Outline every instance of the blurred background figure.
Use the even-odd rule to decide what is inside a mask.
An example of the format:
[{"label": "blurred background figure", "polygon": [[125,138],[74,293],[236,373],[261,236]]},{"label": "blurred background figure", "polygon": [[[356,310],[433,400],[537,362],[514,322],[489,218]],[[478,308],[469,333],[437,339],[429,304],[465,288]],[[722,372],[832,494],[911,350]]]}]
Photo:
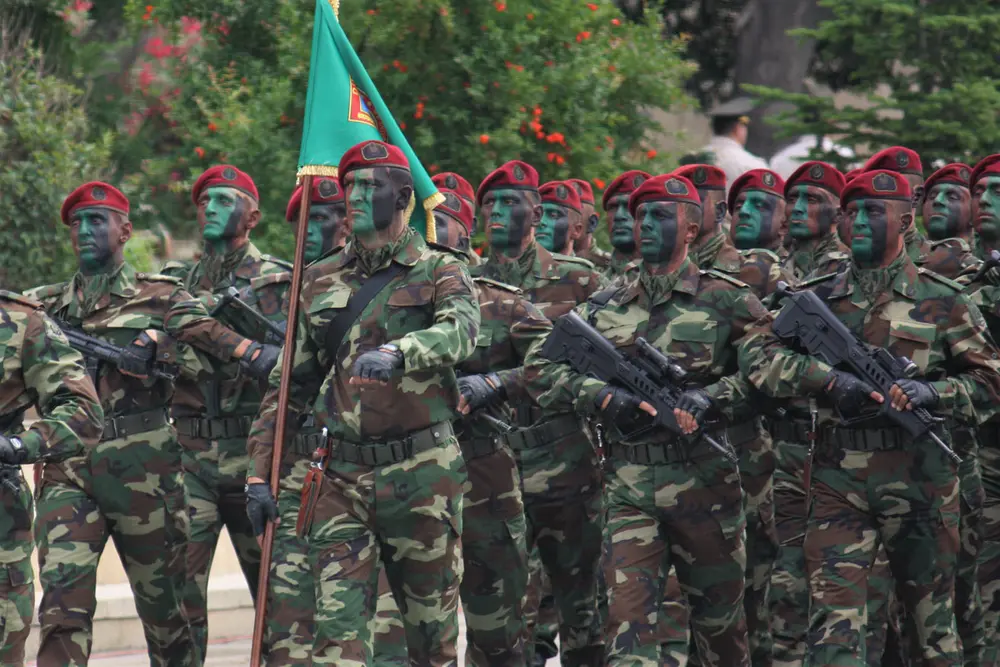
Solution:
[{"label": "blurred background figure", "polygon": [[710,163],[721,168],[726,173],[727,189],[742,174],[753,169],[766,169],[770,166],[766,161],[748,152],[745,148],[749,134],[749,115],[755,106],[749,97],[739,97],[714,107],[708,114],[711,120],[713,138],[701,149],[701,153],[710,153],[712,158]]}]

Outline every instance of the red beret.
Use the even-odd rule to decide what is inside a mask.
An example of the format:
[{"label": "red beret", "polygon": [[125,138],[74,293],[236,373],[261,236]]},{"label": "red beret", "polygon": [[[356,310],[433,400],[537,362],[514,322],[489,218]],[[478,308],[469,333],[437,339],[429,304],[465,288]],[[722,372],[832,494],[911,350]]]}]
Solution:
[{"label": "red beret", "polygon": [[[310,204],[329,204],[344,200],[344,194],[337,180],[332,177],[314,177],[312,182]],[[286,210],[286,221],[291,222],[296,221],[299,213],[303,188],[300,184],[294,191],[289,200]]]},{"label": "red beret", "polygon": [[865,172],[877,170],[885,170],[899,173],[923,176],[923,171],[920,156],[914,151],[905,147],[896,146],[880,150],[868,160],[861,169]]},{"label": "red beret", "polygon": [[935,171],[924,183],[925,191],[924,189],[925,196],[930,190],[932,186],[938,183],[949,183],[959,185],[966,188],[970,188],[970,178],[972,170],[969,166],[963,163],[951,163]]},{"label": "red beret", "polygon": [[846,209],[848,202],[861,198],[867,198],[889,200],[911,201],[911,188],[908,182],[899,173],[886,170],[876,170],[874,171],[866,171],[847,184],[841,196],[841,208]]},{"label": "red beret", "polygon": [[445,200],[434,209],[458,221],[464,225],[470,234],[472,233],[474,224],[474,212],[472,202],[464,198],[459,191],[441,188],[440,193],[444,196]]},{"label": "red beret", "polygon": [[984,158],[977,163],[973,169],[969,181],[970,190],[983,176],[990,175],[1000,175],[1000,154],[994,154]]},{"label": "red beret", "polygon": [[858,168],[847,171],[844,175],[846,183],[849,183],[855,178],[862,173],[864,169]]},{"label": "red beret", "polygon": [[431,180],[439,190],[449,190],[454,192],[461,197],[466,199],[471,203],[475,203],[475,192],[469,182],[459,174],[452,172],[445,172],[434,175]]},{"label": "red beret", "polygon": [[403,151],[393,145],[377,140],[369,140],[358,144],[347,150],[341,158],[338,170],[338,176],[342,188],[344,176],[352,170],[379,167],[396,168],[409,170],[409,163]]},{"label": "red beret", "polygon": [[699,190],[726,190],[726,174],[722,169],[711,165],[699,164],[692,164],[677,168],[672,173],[690,180]]},{"label": "red beret", "polygon": [[68,225],[72,214],[77,209],[89,207],[96,207],[105,208],[128,216],[131,207],[125,195],[116,188],[106,183],[100,182],[89,182],[80,186],[67,196],[61,207],[61,218],[64,224]]},{"label": "red beret", "polygon": [[488,191],[498,189],[533,190],[537,191],[539,184],[539,177],[537,172],[530,164],[517,160],[513,160],[502,165],[489,174],[481,183],[476,193],[476,205],[480,206],[484,196]]},{"label": "red beret", "polygon": [[793,185],[807,185],[825,189],[832,193],[839,198],[847,182],[845,176],[836,168],[829,164],[818,161],[807,161],[795,170],[786,181],[784,191],[785,197]]},{"label": "red beret", "polygon": [[579,195],[575,189],[570,183],[562,181],[551,181],[544,184],[538,189],[543,203],[555,204],[569,208],[577,212],[582,212],[582,205]]},{"label": "red beret", "polygon": [[199,176],[192,189],[192,201],[197,206],[200,195],[205,189],[212,187],[227,187],[239,190],[252,197],[255,201],[259,201],[258,191],[252,178],[244,172],[230,165],[216,165],[208,169]]},{"label": "red beret", "polygon": [[691,204],[701,207],[701,198],[695,186],[686,178],[672,174],[665,174],[648,179],[632,192],[629,198],[628,205],[630,213],[634,219],[639,204],[650,201],[664,201]]},{"label": "red beret", "polygon": [[745,190],[756,190],[768,193],[784,199],[785,182],[777,173],[767,169],[755,169],[746,172],[739,176],[733,183],[729,191],[727,205],[730,212],[735,214],[734,206],[739,193]]},{"label": "red beret", "polygon": [[623,173],[614,179],[607,187],[602,198],[602,208],[606,211],[608,206],[608,202],[612,197],[620,195],[630,195],[646,181],[652,177],[650,174],[639,170],[631,170]]},{"label": "red beret", "polygon": [[587,204],[594,205],[595,201],[591,184],[587,181],[583,179],[574,178],[572,179],[567,179],[566,182],[573,186],[579,196],[582,204]]}]

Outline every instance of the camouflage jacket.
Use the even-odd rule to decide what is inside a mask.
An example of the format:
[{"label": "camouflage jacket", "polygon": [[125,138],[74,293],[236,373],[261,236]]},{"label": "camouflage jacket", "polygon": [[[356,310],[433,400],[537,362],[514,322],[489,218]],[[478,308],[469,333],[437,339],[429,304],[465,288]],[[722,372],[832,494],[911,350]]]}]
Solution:
[{"label": "camouflage jacket", "polygon": [[[288,419],[293,422],[311,407],[318,423],[328,428],[332,437],[358,443],[378,439],[392,439],[454,418],[458,395],[454,365],[473,354],[481,322],[473,284],[463,261],[455,254],[429,247],[418,234],[409,228],[395,243],[374,253],[359,247],[353,238],[341,253],[329,255],[310,265],[305,272],[299,306]],[[248,441],[251,476],[269,478],[282,361],[277,362]],[[405,274],[396,277],[374,297],[350,328],[337,348],[330,351],[326,338],[329,327],[368,276],[396,262],[409,268]],[[389,342],[397,344],[404,357],[404,371],[398,371],[387,386],[362,388],[348,384],[356,357]]]},{"label": "camouflage jacket", "polygon": [[[236,287],[242,299],[272,321],[285,321],[282,307],[289,283],[276,278],[291,268],[289,264],[261,253],[251,242],[225,258],[225,265],[230,268],[221,279],[214,282],[205,267],[205,259],[190,263],[171,262],[164,266],[163,272],[181,280],[189,291],[210,311],[214,311],[225,288]],[[223,416],[254,416],[258,410],[265,383],[246,376],[236,362],[220,362],[195,353],[187,359],[188,364],[199,368],[198,376],[212,378],[198,381],[186,376],[179,379],[172,407],[173,416],[202,416],[211,418]],[[216,314],[217,319],[248,338],[262,342],[266,339],[260,325],[236,307],[229,305]]]},{"label": "camouflage jacket", "polygon": [[931,251],[930,242],[917,227],[914,221],[907,230],[904,237],[908,256],[918,266],[922,266],[926,261]]},{"label": "camouflage jacket", "polygon": [[740,251],[742,262],[738,276],[740,281],[747,284],[758,298],[764,300],[775,292],[778,281],[783,281],[789,284],[794,284],[791,274],[783,267],[779,256],[776,252],[761,248]]},{"label": "camouflage jacket", "polygon": [[965,285],[969,284],[978,271],[982,263],[973,252],[972,248],[967,240],[960,238],[951,238],[930,242],[930,253],[921,267]]},{"label": "camouflage jacket", "polygon": [[627,255],[616,250],[608,255],[608,259],[605,270],[603,268],[603,273],[607,281],[610,282],[625,274],[628,268],[637,258],[632,255]]},{"label": "camouflage jacket", "polygon": [[[514,262],[503,263],[491,261],[473,271],[474,275],[486,277],[513,285],[521,289],[523,297],[535,305],[549,321],[554,321],[586,300],[605,285],[604,278],[589,262],[552,254],[536,243],[532,246]],[[536,423],[542,413],[532,401],[516,402],[517,424],[527,426]]]},{"label": "camouflage jacket", "polygon": [[[1000,353],[988,332],[984,318],[958,284],[916,266],[904,252],[890,268],[881,270],[885,286],[870,290],[876,294],[872,303],[865,294],[856,267],[839,274],[818,278],[800,287],[820,292],[829,307],[845,325],[869,344],[888,349],[892,354],[909,358],[919,367],[921,378],[932,383],[941,398],[936,411],[967,423],[985,420],[996,411],[1000,398]],[[780,343],[772,331],[770,316],[757,323],[741,346],[740,365],[752,384],[769,396],[787,398],[815,395],[821,424],[838,424],[832,399],[822,392],[831,367],[817,358],[794,351]]]},{"label": "camouflage jacket", "polygon": [[587,250],[579,254],[579,256],[593,263],[598,270],[604,272],[610,268],[611,254],[601,248],[591,239],[591,244]]},{"label": "camouflage jacket", "polygon": [[[58,461],[81,453],[97,444],[103,427],[103,411],[79,353],[72,348],[57,325],[46,316],[41,303],[6,291],[0,291],[0,314],[3,318],[2,335],[2,375],[0,379],[0,432],[8,436],[18,434],[28,454],[27,461]],[[31,491],[21,481],[17,493],[0,485],[0,565],[13,565],[4,576],[10,576],[14,585],[31,581],[32,515]],[[22,427],[22,414],[31,407],[37,408],[38,418],[26,432]]]},{"label": "camouflage jacket", "polygon": [[706,270],[712,269],[729,275],[733,277],[738,277],[742,268],[743,260],[738,249],[732,244],[728,237],[719,230],[716,234],[702,242],[698,248],[693,247],[689,249],[689,256],[699,269]]},{"label": "camouflage jacket", "polygon": [[[475,282],[481,315],[481,323],[475,349],[470,357],[458,364],[457,369],[461,375],[484,374],[494,371],[501,377],[510,403],[519,403],[528,398],[523,385],[523,362],[532,343],[546,335],[551,329],[551,324],[531,302],[523,298],[519,289],[484,277],[476,277]],[[494,427],[474,416],[461,420],[462,432],[474,437],[488,437],[496,434]],[[497,409],[490,414],[502,420],[511,418],[504,410]]]},{"label": "camouflage jacket", "polygon": [[811,240],[801,244],[793,242],[787,257],[783,262],[783,267],[791,276],[796,284],[812,278],[840,272],[847,269],[850,261],[850,251],[841,241],[835,227],[826,236],[816,240]]},{"label": "camouflage jacket", "polygon": [[[744,410],[748,386],[738,372],[736,343],[754,323],[767,312],[748,286],[726,274],[713,270],[700,270],[688,259],[668,282],[666,276],[651,276],[642,270],[639,278],[618,289],[604,308],[587,301],[575,310],[626,356],[634,356],[637,337],[642,337],[686,370],[686,386],[704,388],[728,418]],[[541,344],[532,347],[526,364],[525,377],[528,390],[544,408],[590,414],[596,412],[595,399],[605,382],[574,373],[566,365],[549,362],[539,355]],[[606,424],[610,442],[622,441],[626,435],[616,425]],[[641,440],[628,440],[632,444],[663,439],[663,431],[655,431]],[[652,292],[648,285],[658,283],[664,286]]]},{"label": "camouflage jacket", "polygon": [[[111,276],[109,288],[89,311],[84,312],[79,289],[81,277],[78,273],[71,282],[35,288],[30,294],[44,303],[48,313],[87,333],[123,347],[128,345],[143,331],[149,329],[164,331],[178,341],[194,346],[218,359],[233,359],[237,348],[247,340],[210,317],[202,304],[183,289],[178,279],[161,275],[138,273],[126,262]],[[135,413],[169,405],[174,392],[174,382],[152,376],[142,379],[122,374],[114,367],[102,363],[98,365],[95,383],[106,416],[111,417]],[[168,352],[160,346],[157,352],[158,357],[176,352]]]}]

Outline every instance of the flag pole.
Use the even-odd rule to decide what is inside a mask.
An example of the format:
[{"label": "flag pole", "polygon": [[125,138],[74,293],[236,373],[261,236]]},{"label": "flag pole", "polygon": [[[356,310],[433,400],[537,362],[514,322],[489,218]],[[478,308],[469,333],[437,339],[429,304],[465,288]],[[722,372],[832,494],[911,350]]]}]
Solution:
[{"label": "flag pole", "polygon": [[[288,311],[278,396],[276,420],[269,483],[272,497],[277,499],[279,491],[280,472],[285,440],[290,389],[296,346],[297,315],[304,268],[304,253],[308,232],[308,224],[313,176],[306,173],[303,178],[291,283],[288,299]],[[276,524],[269,521],[266,525],[263,540],[255,608],[255,616],[250,667],[261,667],[267,603],[269,575]]]}]

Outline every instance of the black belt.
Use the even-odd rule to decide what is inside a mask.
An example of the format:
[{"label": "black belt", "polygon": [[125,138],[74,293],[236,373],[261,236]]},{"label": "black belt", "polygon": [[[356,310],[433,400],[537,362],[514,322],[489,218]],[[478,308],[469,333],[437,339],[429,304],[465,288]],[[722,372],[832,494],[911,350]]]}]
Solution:
[{"label": "black belt", "polygon": [[503,448],[503,441],[502,436],[490,437],[492,438],[483,437],[464,439],[459,440],[463,456],[466,461],[492,454]]},{"label": "black belt", "polygon": [[332,457],[344,462],[375,467],[398,463],[411,458],[417,454],[439,446],[453,436],[453,430],[450,422],[441,422],[425,429],[412,432],[403,438],[363,444],[332,438],[326,439]]},{"label": "black belt", "polygon": [[232,416],[228,417],[207,418],[195,417],[176,417],[174,423],[178,433],[186,437],[214,440],[233,438],[244,438],[249,436],[251,426],[253,421],[253,417],[247,416]]},{"label": "black belt", "polygon": [[103,434],[101,440],[103,442],[120,439],[129,436],[156,430],[168,424],[169,420],[166,408],[157,408],[151,410],[109,418],[105,420]]},{"label": "black belt", "polygon": [[786,420],[773,420],[769,419],[767,427],[772,436],[776,440],[780,440],[797,444],[807,445],[811,439],[811,429],[809,424],[800,421]]},{"label": "black belt", "polygon": [[751,420],[731,425],[726,427],[725,431],[732,447],[736,448],[748,442],[752,441],[760,435],[756,418]]},{"label": "black belt", "polygon": [[322,431],[307,433],[308,434],[299,433],[292,439],[290,449],[292,453],[305,456],[311,455],[327,441],[327,438]]},{"label": "black belt", "polygon": [[904,448],[912,439],[903,429],[840,429],[822,428],[819,434],[819,442],[821,446],[846,450],[871,452],[895,450]]},{"label": "black belt", "polygon": [[500,436],[505,438],[508,446],[515,451],[533,448],[550,444],[554,441],[571,433],[581,431],[581,425],[579,419],[572,415],[563,415],[537,425],[518,429]]},{"label": "black belt", "polygon": [[[679,439],[671,442],[634,445],[619,443],[613,443],[607,448],[608,457],[625,461],[632,464],[647,465],[670,464],[688,462],[696,458],[721,455],[703,440],[690,443]],[[722,433],[718,432],[711,435],[721,442]]]}]

